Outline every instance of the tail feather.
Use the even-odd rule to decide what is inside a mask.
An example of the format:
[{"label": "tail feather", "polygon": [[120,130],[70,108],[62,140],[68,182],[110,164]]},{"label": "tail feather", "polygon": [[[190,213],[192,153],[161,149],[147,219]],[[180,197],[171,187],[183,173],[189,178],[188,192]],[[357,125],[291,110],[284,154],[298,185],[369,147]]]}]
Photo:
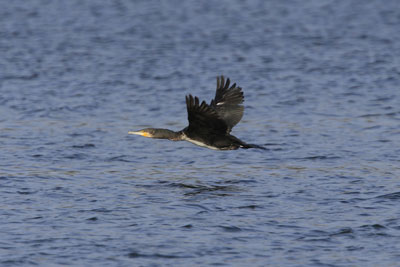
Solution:
[{"label": "tail feather", "polygon": [[247,149],[252,148],[262,149],[263,150],[268,150],[264,147],[259,145],[254,144],[250,144],[244,143],[241,145],[241,148]]}]

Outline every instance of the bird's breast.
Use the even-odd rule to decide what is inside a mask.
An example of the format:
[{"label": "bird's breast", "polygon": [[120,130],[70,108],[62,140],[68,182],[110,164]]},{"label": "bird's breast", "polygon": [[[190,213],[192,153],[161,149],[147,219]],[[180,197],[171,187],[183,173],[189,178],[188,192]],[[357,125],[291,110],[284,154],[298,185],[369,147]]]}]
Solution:
[{"label": "bird's breast", "polygon": [[220,150],[218,147],[208,145],[201,141],[189,138],[187,135],[183,134],[183,140],[187,141],[199,146],[209,148],[209,149]]}]

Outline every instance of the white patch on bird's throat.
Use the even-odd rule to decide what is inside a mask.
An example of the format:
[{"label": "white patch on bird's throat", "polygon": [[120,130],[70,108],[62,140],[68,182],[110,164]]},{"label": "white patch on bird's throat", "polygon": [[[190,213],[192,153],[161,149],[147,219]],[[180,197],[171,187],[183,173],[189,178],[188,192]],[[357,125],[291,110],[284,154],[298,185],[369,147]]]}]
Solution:
[{"label": "white patch on bird's throat", "polygon": [[199,141],[188,138],[184,133],[183,135],[183,140],[187,141],[199,146],[209,148],[209,149],[220,150],[216,147],[210,146]]}]

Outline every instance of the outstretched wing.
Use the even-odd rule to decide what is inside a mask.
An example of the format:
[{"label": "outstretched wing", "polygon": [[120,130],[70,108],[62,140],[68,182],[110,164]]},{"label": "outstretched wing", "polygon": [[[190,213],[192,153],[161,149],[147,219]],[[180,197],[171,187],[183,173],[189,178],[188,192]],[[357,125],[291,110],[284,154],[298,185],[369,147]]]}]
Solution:
[{"label": "outstretched wing", "polygon": [[186,96],[186,101],[188,116],[189,125],[187,130],[191,132],[204,133],[211,133],[226,134],[228,127],[224,120],[220,118],[216,110],[212,108],[204,101],[200,103],[198,97],[194,97],[191,95]]},{"label": "outstretched wing", "polygon": [[216,111],[218,115],[225,123],[227,127],[227,133],[229,133],[234,126],[240,121],[243,115],[244,108],[241,104],[244,102],[244,98],[242,90],[240,87],[236,87],[236,82],[229,88],[230,82],[228,77],[225,83],[224,75],[217,78],[217,86],[215,98],[210,102],[210,107]]}]

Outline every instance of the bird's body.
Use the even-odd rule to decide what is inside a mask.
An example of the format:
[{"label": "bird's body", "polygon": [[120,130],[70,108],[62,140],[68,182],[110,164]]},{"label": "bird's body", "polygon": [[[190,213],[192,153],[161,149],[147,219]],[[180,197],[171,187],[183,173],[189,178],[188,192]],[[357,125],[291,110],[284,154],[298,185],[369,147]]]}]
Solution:
[{"label": "bird's body", "polygon": [[200,103],[198,98],[191,95],[186,96],[186,104],[187,108],[189,125],[181,131],[176,132],[166,129],[148,128],[138,131],[128,133],[135,134],[153,138],[166,139],[177,141],[187,141],[200,146],[217,150],[232,150],[240,148],[264,148],[260,146],[246,143],[230,134],[231,130],[242,118],[244,109],[242,105],[244,98],[242,90],[234,84],[230,87],[230,79],[225,80],[223,76],[217,78],[217,88],[215,98],[208,105],[204,100]]},{"label": "bird's body", "polygon": [[210,149],[221,150],[232,150],[237,149],[241,147],[248,148],[246,144],[237,138],[232,135],[228,134],[224,135],[214,134],[207,135],[205,139],[203,134],[183,132],[183,140],[190,142],[199,146],[205,147]]}]

